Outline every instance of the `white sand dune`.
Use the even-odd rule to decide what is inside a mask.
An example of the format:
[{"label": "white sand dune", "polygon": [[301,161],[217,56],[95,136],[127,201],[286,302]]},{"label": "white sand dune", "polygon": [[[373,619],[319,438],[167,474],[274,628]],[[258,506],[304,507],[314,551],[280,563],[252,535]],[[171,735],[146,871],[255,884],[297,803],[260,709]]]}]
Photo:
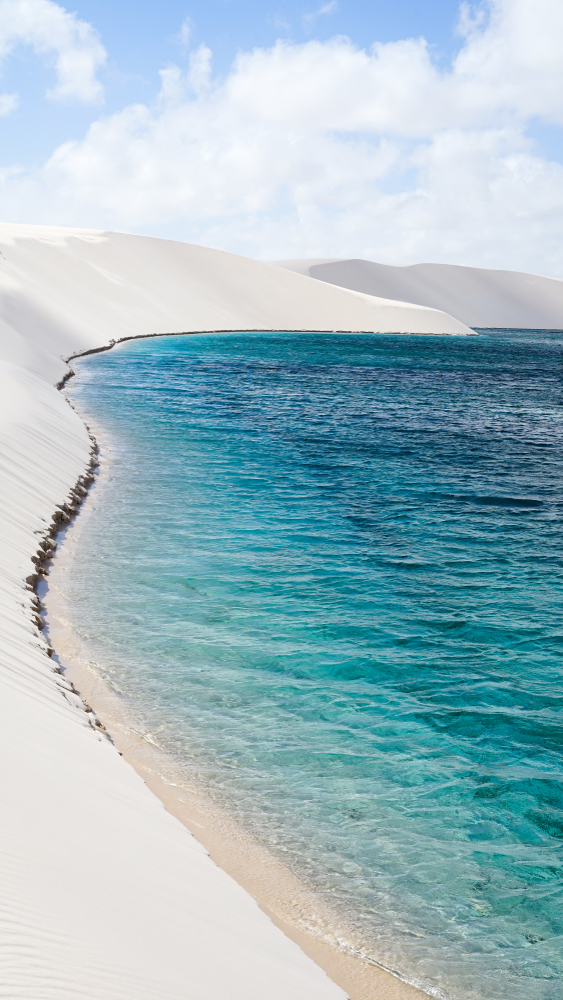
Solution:
[{"label": "white sand dune", "polygon": [[525,273],[441,264],[418,264],[403,266],[386,265],[359,259],[312,259],[280,261],[276,262],[281,267],[337,286],[380,297],[403,301],[443,310],[473,328],[552,329],[563,329],[563,280]]},{"label": "white sand dune", "polygon": [[336,1000],[345,994],[270,921],[248,894],[214,864],[181,823],[172,817],[99,731],[48,655],[45,639],[33,622],[32,559],[51,524],[55,506],[64,504],[90,459],[90,441],[84,425],[54,386],[68,370],[64,358],[129,336],[182,331],[278,329],[468,333],[464,325],[436,310],[391,303],[323,284],[278,268],[216,251],[165,241],[97,232],[6,225],[0,227],[0,576],[1,626],[0,697],[2,760],[0,771],[0,995],[33,1000],[220,1000]]}]

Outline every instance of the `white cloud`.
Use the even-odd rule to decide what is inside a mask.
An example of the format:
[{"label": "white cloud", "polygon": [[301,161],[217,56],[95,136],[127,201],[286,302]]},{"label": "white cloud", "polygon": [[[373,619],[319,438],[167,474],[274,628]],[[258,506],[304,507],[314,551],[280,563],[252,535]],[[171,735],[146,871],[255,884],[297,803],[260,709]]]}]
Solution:
[{"label": "white cloud", "polygon": [[19,101],[18,95],[14,93],[5,93],[0,95],[0,117],[5,117],[18,107]]},{"label": "white cloud", "polygon": [[180,31],[178,35],[178,41],[183,45],[188,45],[192,35],[194,26],[192,19],[188,15],[184,20],[181,26]]},{"label": "white cloud", "polygon": [[563,123],[563,7],[558,0],[496,0],[477,14],[466,9],[459,26],[465,41],[450,67],[443,71],[433,62],[425,40],[405,40],[360,50],[345,38],[299,45],[281,42],[272,47],[239,54],[226,78],[212,78],[211,51],[203,45],[190,54],[187,67],[170,66],[161,72],[162,89],[156,106],[134,105],[94,123],[82,140],[62,144],[36,174],[6,173],[0,192],[0,212],[4,217],[152,231],[264,257],[354,255],[389,261],[427,259],[528,269],[563,275],[563,165],[543,158],[526,132],[530,122]]},{"label": "white cloud", "polygon": [[318,18],[319,16],[326,15],[333,13],[338,9],[338,4],[337,0],[329,0],[331,1],[323,5],[315,11],[303,15],[303,21],[306,23],[310,23]]},{"label": "white cloud", "polygon": [[212,51],[203,44],[190,54],[187,71],[183,71],[179,66],[173,64],[158,72],[161,78],[161,88],[158,100],[160,108],[165,107],[178,106],[191,96],[197,95],[201,96],[210,89],[212,81]]},{"label": "white cloud", "polygon": [[484,25],[478,22],[470,27],[466,36],[467,43],[456,60],[454,74],[460,102],[475,113],[483,115],[488,107],[511,112],[522,119],[535,115],[563,126],[563,5],[558,0],[496,0],[489,7],[489,16]]},{"label": "white cloud", "polygon": [[30,45],[38,55],[55,55],[56,85],[46,96],[56,99],[75,99],[86,102],[98,101],[102,95],[102,87],[96,77],[97,71],[105,62],[106,52],[92,26],[50,0],[0,0],[0,58],[5,58],[19,45]]}]

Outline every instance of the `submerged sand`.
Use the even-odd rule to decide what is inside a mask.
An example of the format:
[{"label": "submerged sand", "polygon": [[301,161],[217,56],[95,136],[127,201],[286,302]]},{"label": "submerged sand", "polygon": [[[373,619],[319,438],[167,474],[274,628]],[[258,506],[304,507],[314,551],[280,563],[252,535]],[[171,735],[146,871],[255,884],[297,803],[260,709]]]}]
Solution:
[{"label": "submerged sand", "polygon": [[[318,896],[243,828],[213,797],[207,789],[143,732],[131,709],[105,681],[88,657],[88,650],[74,629],[65,600],[66,580],[75,559],[80,560],[80,534],[86,518],[93,515],[95,508],[96,483],[76,522],[59,535],[59,544],[47,578],[39,587],[48,639],[54,649],[53,658],[85,703],[93,709],[115,747],[142,778],[171,814],[179,820],[209,852],[210,858],[233,878],[257,901],[264,913],[354,1000],[412,1000],[423,995],[420,991],[356,952],[346,922],[323,902]],[[102,462],[101,478],[108,476],[108,458]]]}]

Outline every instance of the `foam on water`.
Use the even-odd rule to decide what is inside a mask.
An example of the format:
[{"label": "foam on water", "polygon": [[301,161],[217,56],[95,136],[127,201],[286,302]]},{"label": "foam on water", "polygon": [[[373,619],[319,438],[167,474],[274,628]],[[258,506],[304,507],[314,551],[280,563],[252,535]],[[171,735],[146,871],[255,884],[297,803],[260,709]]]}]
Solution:
[{"label": "foam on water", "polygon": [[389,967],[452,998],[557,1000],[563,972],[562,843],[563,630],[561,620],[563,480],[562,334],[487,332],[479,338],[426,338],[360,335],[233,334],[138,341],[80,362],[71,395],[103,428],[111,447],[111,474],[85,527],[68,586],[73,622],[109,682],[132,704],[148,733],[205,780],[254,833],[348,917],[357,947]]}]

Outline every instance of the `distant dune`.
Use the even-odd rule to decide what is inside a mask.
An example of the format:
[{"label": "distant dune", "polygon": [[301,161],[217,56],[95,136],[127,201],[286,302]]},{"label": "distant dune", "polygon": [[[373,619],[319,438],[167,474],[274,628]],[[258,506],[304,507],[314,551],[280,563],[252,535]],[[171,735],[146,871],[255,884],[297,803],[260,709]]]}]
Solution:
[{"label": "distant dune", "polygon": [[469,334],[468,327],[442,312],[408,303],[394,303],[345,289],[313,283],[289,271],[225,252],[172,241],[122,234],[37,227],[0,225],[0,320],[3,324],[1,357],[17,360],[21,348],[38,365],[38,356],[50,352],[59,358],[128,337],[164,333],[234,330],[289,330]]},{"label": "distant dune", "polygon": [[441,264],[419,264],[400,266],[386,265],[359,259],[313,259],[276,261],[279,266],[333,285],[384,298],[393,299],[443,310],[472,328],[553,329],[563,329],[563,280],[525,273]]}]

